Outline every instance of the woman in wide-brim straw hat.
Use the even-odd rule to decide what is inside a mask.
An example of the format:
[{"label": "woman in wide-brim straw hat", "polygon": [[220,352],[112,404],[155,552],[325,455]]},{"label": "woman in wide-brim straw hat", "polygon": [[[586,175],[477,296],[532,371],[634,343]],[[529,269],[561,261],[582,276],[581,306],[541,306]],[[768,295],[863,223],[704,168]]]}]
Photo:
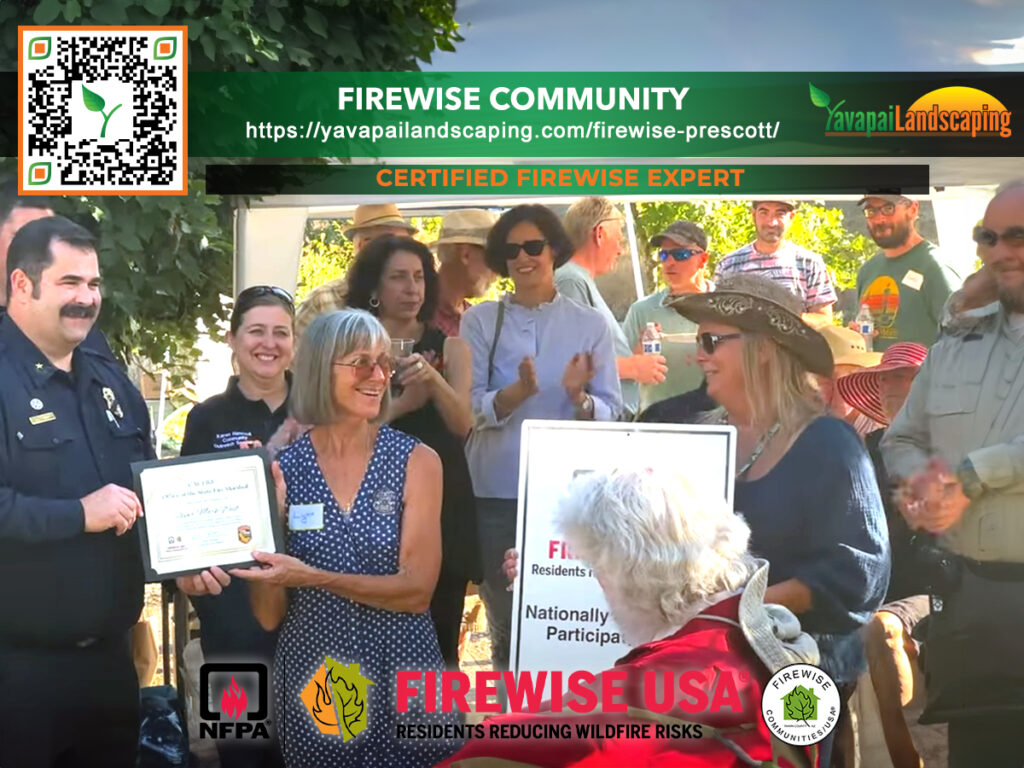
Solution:
[{"label": "woman in wide-brim straw hat", "polygon": [[[802,320],[800,299],[764,277],[743,274],[723,277],[714,293],[688,295],[669,302],[679,313],[699,324],[697,361],[706,374],[709,395],[722,407],[710,418],[737,427],[736,508],[751,526],[751,554],[769,560],[771,582],[764,600],[783,605],[799,616],[802,625],[819,643],[822,668],[849,691],[865,665],[858,630],[882,603],[889,577],[889,555],[885,518],[870,458],[854,430],[840,420],[825,414],[814,376],[831,376],[833,365],[832,352],[822,335]],[[831,742],[825,742],[822,765],[827,765]]]}]

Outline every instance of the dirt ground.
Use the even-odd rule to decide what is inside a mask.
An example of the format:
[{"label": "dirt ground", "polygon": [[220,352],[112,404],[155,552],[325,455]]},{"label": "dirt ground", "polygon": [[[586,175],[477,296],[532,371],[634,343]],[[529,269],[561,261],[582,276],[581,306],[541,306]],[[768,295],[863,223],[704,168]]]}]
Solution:
[{"label": "dirt ground", "polygon": [[[893,768],[882,740],[873,693],[861,689],[856,697],[855,714],[858,731],[858,756],[856,765],[860,768]],[[484,612],[477,594],[467,595],[465,615],[473,620],[466,626],[465,643],[461,657],[461,669],[468,673],[490,669],[490,645]],[[922,726],[917,724],[923,702],[920,694],[916,696],[904,713],[925,768],[947,768],[946,751],[946,730],[944,726]],[[194,733],[191,745],[194,759],[190,768],[219,768],[215,747],[211,741],[198,739]],[[154,628],[159,628],[159,591],[154,600],[147,599],[147,612],[156,617]],[[162,660],[152,684],[162,684]],[[467,719],[471,722],[482,720],[483,715],[471,715]],[[923,686],[923,679],[916,687],[919,692]]]}]

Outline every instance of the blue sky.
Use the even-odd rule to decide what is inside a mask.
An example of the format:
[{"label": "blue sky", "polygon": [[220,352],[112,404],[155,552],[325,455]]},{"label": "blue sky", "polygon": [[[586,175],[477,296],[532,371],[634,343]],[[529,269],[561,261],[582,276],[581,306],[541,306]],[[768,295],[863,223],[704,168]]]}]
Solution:
[{"label": "blue sky", "polygon": [[465,41],[456,46],[456,54],[437,52],[427,69],[439,71],[536,70],[637,71],[727,71],[789,70],[806,71],[1024,70],[1024,0],[863,0],[859,3],[742,0],[459,0],[457,15]]}]

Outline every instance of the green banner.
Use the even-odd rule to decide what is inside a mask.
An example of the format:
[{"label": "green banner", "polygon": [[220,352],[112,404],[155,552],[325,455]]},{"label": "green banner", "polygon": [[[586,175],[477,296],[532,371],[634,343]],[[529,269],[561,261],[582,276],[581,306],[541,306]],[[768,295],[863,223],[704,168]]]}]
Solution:
[{"label": "green banner", "polygon": [[558,165],[486,165],[339,165],[323,166],[217,165],[207,167],[207,189],[210,193],[269,195],[279,194],[448,195],[642,195],[747,196],[769,194],[796,195],[816,194],[823,195],[863,194],[867,190],[899,190],[905,194],[927,194],[929,187],[928,165],[761,165],[727,164],[687,165]]},{"label": "green banner", "polygon": [[325,157],[561,157],[568,158],[629,157],[942,156],[1021,155],[1024,143],[1014,114],[1024,108],[1024,73],[204,73],[193,73],[189,80],[189,153],[196,156]]}]

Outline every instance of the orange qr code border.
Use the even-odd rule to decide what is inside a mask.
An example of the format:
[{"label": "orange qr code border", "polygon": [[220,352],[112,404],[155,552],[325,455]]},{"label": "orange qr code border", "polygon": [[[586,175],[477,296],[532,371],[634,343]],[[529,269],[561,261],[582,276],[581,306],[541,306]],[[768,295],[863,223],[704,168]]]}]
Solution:
[{"label": "orange qr code border", "polygon": [[[188,26],[144,26],[127,25],[123,26],[18,26],[18,194],[23,195],[73,195],[77,194],[98,195],[146,195],[179,196],[188,195]],[[70,187],[27,185],[29,171],[36,172],[36,166],[44,163],[34,163],[26,169],[27,138],[25,129],[26,87],[23,69],[26,53],[25,47],[27,36],[46,32],[125,32],[138,33],[143,32],[178,36],[176,45],[181,48],[181,146],[176,165],[181,181],[180,186],[152,189],[141,189],[131,186],[97,189],[84,184]]]}]

